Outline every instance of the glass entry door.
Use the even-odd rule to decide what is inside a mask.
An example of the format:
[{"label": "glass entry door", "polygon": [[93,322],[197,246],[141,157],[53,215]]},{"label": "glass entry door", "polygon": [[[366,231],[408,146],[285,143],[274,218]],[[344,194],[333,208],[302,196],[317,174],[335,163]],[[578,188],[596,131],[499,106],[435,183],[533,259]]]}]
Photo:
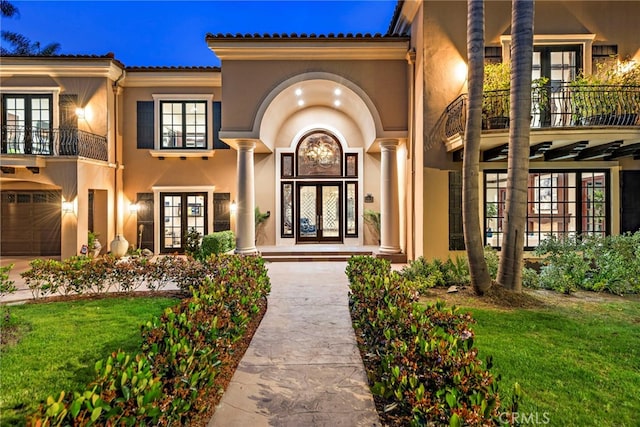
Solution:
[{"label": "glass entry door", "polygon": [[303,184],[298,184],[297,227],[297,240],[300,242],[342,242],[341,217],[341,212],[342,188],[341,184],[333,183],[323,183]]},{"label": "glass entry door", "polygon": [[161,193],[161,224],[162,228],[161,249],[162,253],[183,252],[187,234],[191,229],[195,229],[202,237],[207,233],[206,218],[207,197],[206,193]]}]

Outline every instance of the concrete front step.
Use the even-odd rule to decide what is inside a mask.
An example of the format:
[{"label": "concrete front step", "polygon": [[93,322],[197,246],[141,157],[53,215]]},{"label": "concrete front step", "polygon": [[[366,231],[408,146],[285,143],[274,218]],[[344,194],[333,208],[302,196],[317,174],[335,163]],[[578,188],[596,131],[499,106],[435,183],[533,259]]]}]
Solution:
[{"label": "concrete front step", "polygon": [[351,256],[358,255],[365,255],[369,256],[374,255],[372,251],[363,250],[361,251],[292,251],[288,252],[284,251],[265,251],[261,252],[261,256],[266,260],[272,262],[302,262],[347,261]]}]

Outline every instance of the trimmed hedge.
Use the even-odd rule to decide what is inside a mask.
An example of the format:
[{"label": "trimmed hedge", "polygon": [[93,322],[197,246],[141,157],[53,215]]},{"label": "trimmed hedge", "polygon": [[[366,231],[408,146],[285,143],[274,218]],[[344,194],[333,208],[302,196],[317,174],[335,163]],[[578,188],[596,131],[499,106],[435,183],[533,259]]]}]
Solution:
[{"label": "trimmed hedge", "polygon": [[233,232],[229,230],[226,231],[216,232],[204,236],[202,240],[201,251],[201,256],[205,258],[213,254],[217,255],[225,253],[235,248],[236,247],[235,236]]},{"label": "trimmed hedge", "polygon": [[214,380],[223,365],[229,362],[234,343],[244,336],[248,323],[259,311],[259,303],[271,290],[263,259],[251,256],[221,256],[207,262],[209,271],[216,271],[213,278],[205,277],[198,286],[192,288],[192,296],[142,326],[143,345],[135,355],[116,350],[109,358],[95,363],[96,379],[82,391],[70,393],[63,392],[56,398],[50,397],[30,419],[30,425],[40,426],[61,425],[187,425],[191,417],[207,409],[206,396],[219,392],[214,387]]},{"label": "trimmed hedge", "polygon": [[468,314],[459,313],[455,308],[447,308],[441,303],[425,305],[418,302],[414,284],[395,272],[391,273],[389,261],[359,256],[350,258],[346,271],[350,284],[350,310],[365,362],[372,391],[385,405],[381,412],[390,414],[402,425],[499,425],[506,419],[501,411],[497,380],[477,356],[477,348],[473,347],[474,332],[469,328],[474,319]]}]

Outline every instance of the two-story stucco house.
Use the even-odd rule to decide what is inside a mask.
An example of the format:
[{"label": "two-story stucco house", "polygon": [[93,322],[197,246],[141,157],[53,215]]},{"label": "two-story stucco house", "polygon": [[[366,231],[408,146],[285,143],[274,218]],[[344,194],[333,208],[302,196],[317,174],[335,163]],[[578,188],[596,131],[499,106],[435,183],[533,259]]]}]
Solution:
[{"label": "two-story stucco house", "polygon": [[[105,252],[116,235],[123,235],[131,244],[160,253],[180,252],[191,228],[203,234],[230,228],[236,232],[238,253],[252,253],[261,247],[377,247],[379,253],[398,258],[443,257],[463,248],[461,212],[461,152],[464,142],[464,112],[466,96],[466,1],[399,1],[387,34],[232,35],[208,34],[204,42],[221,61],[221,67],[127,67],[112,56],[0,57],[1,134],[1,255],[76,255],[87,242],[88,230],[99,233]],[[640,44],[635,25],[640,2],[546,1],[536,1],[533,78],[546,77],[549,81],[533,107],[527,248],[533,248],[548,235],[613,234],[640,229],[640,85],[630,85],[577,91],[573,82],[582,73],[591,74],[598,64],[625,58],[640,60]],[[499,91],[485,94],[487,105],[501,105],[499,112],[487,109],[482,139],[481,210],[488,244],[500,248],[505,195],[508,137],[508,94]],[[486,63],[509,62],[510,42],[510,2],[486,1]],[[364,211],[380,211],[380,236],[364,224]],[[272,214],[256,234],[254,208]],[[592,105],[591,110],[579,109],[585,99]]]}]

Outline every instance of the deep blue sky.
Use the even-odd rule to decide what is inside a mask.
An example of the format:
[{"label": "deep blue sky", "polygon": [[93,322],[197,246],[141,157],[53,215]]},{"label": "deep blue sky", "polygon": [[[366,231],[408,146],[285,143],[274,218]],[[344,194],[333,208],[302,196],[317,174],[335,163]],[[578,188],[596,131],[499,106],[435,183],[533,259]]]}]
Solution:
[{"label": "deep blue sky", "polygon": [[37,41],[44,45],[54,41],[62,44],[60,54],[105,54],[110,51],[127,66],[188,66],[219,65],[219,61],[207,47],[204,40],[206,33],[314,33],[318,34],[339,33],[386,33],[397,0],[339,1],[316,0],[310,1],[175,1],[11,1],[19,9],[20,17],[2,18],[2,29],[23,34],[33,42]]}]

